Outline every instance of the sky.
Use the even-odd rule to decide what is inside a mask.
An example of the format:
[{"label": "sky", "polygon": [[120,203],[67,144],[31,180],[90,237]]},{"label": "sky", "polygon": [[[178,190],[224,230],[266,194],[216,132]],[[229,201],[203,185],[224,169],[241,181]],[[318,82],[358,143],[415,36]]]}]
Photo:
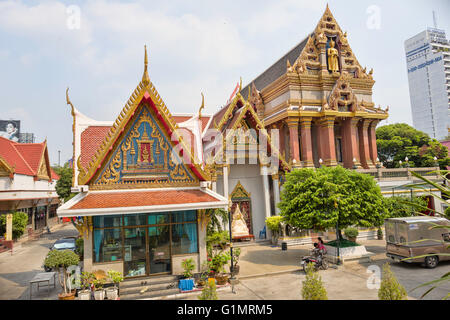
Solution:
[{"label": "sky", "polygon": [[148,47],[150,79],[172,113],[196,113],[201,105],[201,91],[205,96],[205,114],[212,114],[224,105],[241,77],[245,86],[305,38],[316,26],[328,4],[340,27],[347,32],[349,44],[361,65],[374,70],[373,101],[384,109],[389,106],[390,118],[381,124],[402,122],[412,124],[404,42],[433,24],[432,10],[436,12],[438,28],[444,29],[450,39],[450,0],[419,1],[415,0],[378,1],[352,0],[341,1],[295,0],[231,0],[103,1],[53,1],[18,1],[0,0],[0,120],[21,120],[21,132],[34,132],[37,143],[47,139],[51,164],[58,164],[60,151],[61,165],[72,157],[72,119],[69,108],[66,104],[65,91],[68,86],[71,101],[80,112],[96,120],[114,121],[143,76],[144,64],[144,44]]}]

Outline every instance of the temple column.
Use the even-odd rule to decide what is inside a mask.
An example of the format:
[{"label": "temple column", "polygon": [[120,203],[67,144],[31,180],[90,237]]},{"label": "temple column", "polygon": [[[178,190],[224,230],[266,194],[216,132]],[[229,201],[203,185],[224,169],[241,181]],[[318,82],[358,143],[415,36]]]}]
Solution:
[{"label": "temple column", "polygon": [[275,214],[278,215],[279,215],[280,210],[279,210],[278,206],[277,206],[280,201],[280,196],[279,181],[279,177],[278,173],[274,173],[276,174],[272,174],[273,190],[274,194],[274,198]]},{"label": "temple column", "polygon": [[376,128],[379,122],[379,120],[373,120],[370,124],[368,131],[369,139],[368,137],[369,143],[370,157],[371,161],[375,167],[377,165],[377,161],[378,155],[377,151],[376,134]]},{"label": "temple column", "polygon": [[[271,217],[270,195],[270,194],[268,174],[268,170],[267,166],[261,166],[261,173],[263,185],[264,204],[265,208],[265,217],[266,219],[270,217]],[[266,225],[266,234],[268,239],[272,238],[271,237],[271,233],[270,230],[269,230]]]},{"label": "temple column", "polygon": [[214,171],[211,177],[211,179],[212,191],[217,192],[217,173],[218,172]]},{"label": "temple column", "polygon": [[357,141],[357,125],[360,119],[361,118],[348,118],[343,121],[342,131],[343,145],[344,145],[343,156],[344,167],[350,169],[354,167],[361,168],[360,160],[359,149]]},{"label": "temple column", "polygon": [[299,119],[297,118],[288,118],[287,123],[289,129],[290,141],[290,158],[292,161],[294,167],[299,167],[301,166],[299,149],[299,144],[298,129]]},{"label": "temple column", "polygon": [[301,149],[302,161],[303,167],[312,168],[314,167],[312,144],[311,125],[312,117],[300,118],[301,134]]},{"label": "temple column", "polygon": [[223,183],[224,197],[228,199],[229,197],[228,179],[228,165],[224,164],[223,167]]},{"label": "temple column", "polygon": [[375,167],[373,163],[370,155],[369,128],[370,125],[372,120],[368,119],[364,119],[361,124],[358,128],[359,136],[359,146],[361,165],[366,169],[371,169]]},{"label": "temple column", "polygon": [[336,158],[334,130],[334,125],[335,117],[326,117],[320,120],[320,128],[319,128],[321,156],[324,165],[329,166],[336,166],[337,164]]}]

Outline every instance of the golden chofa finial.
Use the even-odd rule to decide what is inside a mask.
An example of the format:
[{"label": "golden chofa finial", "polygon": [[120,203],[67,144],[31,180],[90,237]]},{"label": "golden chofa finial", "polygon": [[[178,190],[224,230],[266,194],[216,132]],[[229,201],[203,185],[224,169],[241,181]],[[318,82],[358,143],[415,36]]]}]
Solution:
[{"label": "golden chofa finial", "polygon": [[240,77],[240,79],[239,92],[243,91],[242,90],[242,77]]},{"label": "golden chofa finial", "polygon": [[202,104],[199,110],[199,119],[201,119],[202,115],[201,113],[204,108],[205,108],[204,101],[204,95],[205,94],[201,93],[202,97]]},{"label": "golden chofa finial", "polygon": [[145,54],[144,65],[145,63],[144,73],[142,78],[142,82],[146,87],[150,82],[150,81],[148,73],[148,62],[147,49],[145,44],[144,46],[145,50]]}]

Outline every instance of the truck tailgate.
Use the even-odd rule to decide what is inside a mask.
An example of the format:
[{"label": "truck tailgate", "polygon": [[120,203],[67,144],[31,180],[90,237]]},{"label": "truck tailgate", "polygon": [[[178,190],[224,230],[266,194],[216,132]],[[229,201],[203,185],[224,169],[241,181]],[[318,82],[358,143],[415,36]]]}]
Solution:
[{"label": "truck tailgate", "polygon": [[387,250],[386,248],[387,253],[389,253],[404,257],[410,257],[410,252],[409,247],[403,245],[399,245],[390,243],[387,244]]}]

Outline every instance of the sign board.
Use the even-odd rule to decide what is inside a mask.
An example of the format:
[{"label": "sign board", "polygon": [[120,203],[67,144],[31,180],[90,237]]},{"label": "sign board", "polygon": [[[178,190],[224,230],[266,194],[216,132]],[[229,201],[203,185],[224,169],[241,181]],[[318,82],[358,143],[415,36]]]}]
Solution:
[{"label": "sign board", "polygon": [[13,215],[11,214],[7,214],[6,217],[6,241],[11,241],[12,239],[12,225]]},{"label": "sign board", "polygon": [[6,138],[15,142],[19,142],[20,134],[20,120],[0,120],[0,136]]}]

